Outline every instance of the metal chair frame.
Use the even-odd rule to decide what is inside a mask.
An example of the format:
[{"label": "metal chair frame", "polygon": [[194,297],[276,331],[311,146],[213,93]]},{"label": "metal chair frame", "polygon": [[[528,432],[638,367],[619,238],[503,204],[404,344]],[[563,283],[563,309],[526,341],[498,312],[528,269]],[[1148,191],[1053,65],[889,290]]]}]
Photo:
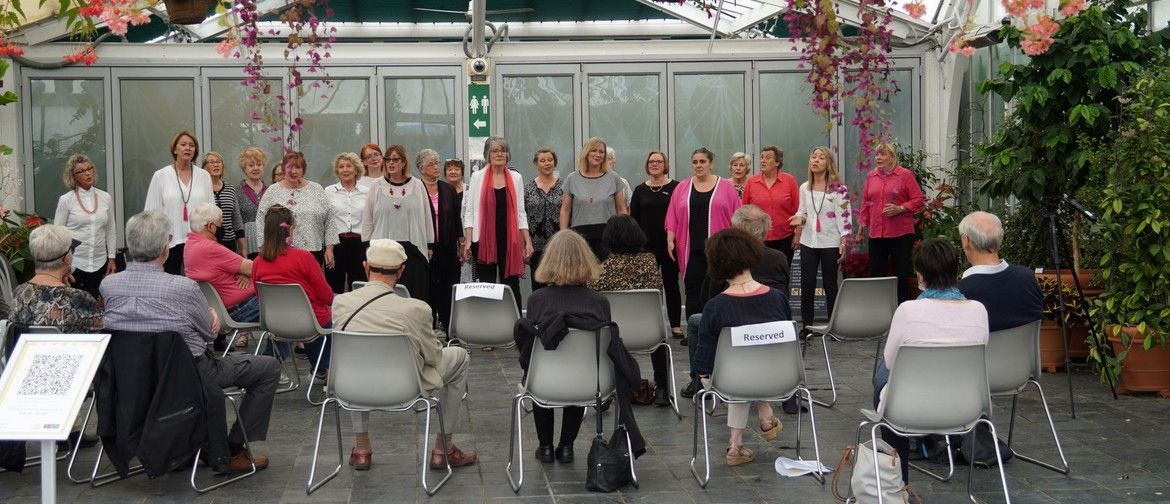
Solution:
[{"label": "metal chair frame", "polygon": [[[669,385],[671,406],[677,417],[681,420],[683,416],[678,405],[678,398],[673,357],[673,351],[669,343],[670,327],[667,321],[664,293],[660,290],[652,289],[639,289],[622,291],[607,291],[600,293],[610,301],[613,321],[617,323],[622,332],[622,340],[627,350],[632,354],[647,355],[651,354],[661,347],[667,349],[670,381]],[[640,297],[655,297],[661,317],[649,316],[657,326],[654,332],[660,332],[660,339],[656,342],[649,345],[631,346],[629,342],[630,330],[632,326],[637,326],[648,317],[644,314],[636,319],[636,315],[625,311],[620,307],[633,305]],[[627,305],[621,298],[635,298]],[[625,319],[622,315],[629,315],[630,319]]]},{"label": "metal chair frame", "polygon": [[[514,295],[509,285],[503,284],[505,292],[501,300],[492,300],[480,298],[472,298],[456,301],[455,294],[459,284],[452,285],[451,296],[451,308],[447,333],[448,338],[447,347],[456,344],[468,348],[479,348],[490,347],[507,348],[514,347],[515,343],[511,338],[514,324],[520,317],[519,307],[515,306]],[[459,326],[457,322],[462,318],[461,313],[470,308],[464,308],[464,305],[483,303],[490,306],[485,308],[494,311],[500,309],[503,313],[513,315],[503,328],[503,323],[499,329],[501,334],[505,334],[506,338],[490,342],[469,340],[459,334]],[[482,324],[474,324],[478,327]],[[489,305],[500,305],[495,307]]]},{"label": "metal chair frame", "polygon": [[[254,354],[259,355],[266,338],[274,342],[311,343],[319,338],[324,340],[323,345],[328,342],[332,329],[321,328],[313,313],[310,301],[301,286],[296,284],[274,284],[262,282],[256,282],[260,306],[260,325],[262,332],[257,344]],[[308,313],[314,327],[297,328],[304,330],[306,334],[315,330],[313,337],[301,338],[289,338],[273,333],[269,328],[270,324],[267,317],[272,315],[267,313],[272,309],[266,309],[264,292],[269,291],[276,294],[279,289],[293,289],[297,290],[303,303],[303,313]],[[301,379],[297,360],[293,355],[289,355],[287,359],[281,353],[278,345],[273,345],[273,350],[279,360],[283,363],[288,360],[292,360],[294,379],[287,388],[277,390],[276,394],[288,393],[297,390],[301,385]],[[307,401],[314,406],[322,405],[323,401],[314,400],[312,396],[314,381],[319,370],[324,352],[318,354],[310,376],[305,396]],[[285,294],[294,297],[294,294]]]},{"label": "metal chair frame", "polygon": [[205,281],[199,281],[198,284],[209,305],[219,318],[221,323],[221,327],[231,331],[231,336],[228,338],[226,346],[221,356],[226,356],[233,347],[236,339],[241,331],[248,331],[260,328],[260,322],[240,322],[232,318],[220,295],[210,283]]}]

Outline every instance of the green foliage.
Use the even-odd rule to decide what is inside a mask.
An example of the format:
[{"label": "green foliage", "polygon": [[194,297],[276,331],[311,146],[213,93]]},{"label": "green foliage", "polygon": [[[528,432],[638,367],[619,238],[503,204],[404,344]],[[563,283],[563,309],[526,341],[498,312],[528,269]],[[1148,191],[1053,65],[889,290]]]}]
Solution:
[{"label": "green foliage", "polygon": [[[0,95],[0,106],[5,106],[16,102],[18,99],[17,95],[12,91],[8,91]],[[0,59],[0,81],[4,78],[10,65],[9,61],[5,59]],[[0,155],[12,155],[13,149],[9,146],[0,144]]]},{"label": "green foliage", "polygon": [[[1092,4],[1080,14],[1064,19],[1048,51],[1022,64],[1003,63],[997,78],[979,83],[980,92],[994,92],[1014,105],[1013,111],[988,144],[981,149],[990,167],[990,176],[980,189],[992,197],[1016,196],[1022,200],[1038,202],[1045,196],[1072,192],[1083,185],[1090,172],[1089,150],[1079,139],[1108,137],[1117,127],[1117,99],[1145,68],[1163,64],[1170,41],[1149,35],[1147,11],[1140,9],[1129,10],[1127,1],[1108,0]],[[1007,27],[1002,32],[1009,47],[1020,48],[1021,35],[1018,29]]]},{"label": "green foliage", "polygon": [[1170,67],[1155,67],[1142,74],[1120,100],[1123,110],[1118,134],[1095,149],[1090,157],[1094,169],[1100,171],[1105,179],[1102,202],[1103,210],[1099,223],[1104,241],[1110,245],[1103,253],[1100,262],[1104,291],[1094,304],[1095,312],[1104,322],[1136,327],[1143,335],[1143,347],[1149,350],[1154,344],[1165,345],[1170,328],[1170,196],[1170,125]]},{"label": "green foliage", "polygon": [[958,188],[968,186],[975,176],[976,170],[970,165],[957,165],[944,168],[927,164],[928,157],[924,151],[898,147],[897,154],[898,164],[913,172],[924,195],[924,209],[916,214],[916,240],[938,237],[946,239],[959,248],[958,222],[969,212],[977,209],[971,202],[958,199]]}]

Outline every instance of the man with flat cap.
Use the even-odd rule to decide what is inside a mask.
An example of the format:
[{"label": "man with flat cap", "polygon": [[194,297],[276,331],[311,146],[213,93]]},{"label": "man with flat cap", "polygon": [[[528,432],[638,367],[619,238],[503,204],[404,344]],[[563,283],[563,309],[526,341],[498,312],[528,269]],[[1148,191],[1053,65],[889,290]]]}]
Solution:
[{"label": "man with flat cap", "polygon": [[[394,293],[394,287],[406,269],[406,251],[397,241],[389,239],[370,240],[364,264],[369,282],[365,287],[334,297],[332,311],[336,329],[342,331],[384,334],[399,333],[407,335],[413,349],[415,363],[424,389],[432,392],[440,401],[445,432],[438,432],[435,446],[430,455],[431,469],[445,468],[442,452],[445,447],[450,465],[454,467],[474,464],[478,457],[474,451],[463,452],[454,445],[451,433],[459,429],[462,407],[462,395],[466,389],[469,355],[464,348],[444,347],[432,327],[432,310],[424,301],[401,297]],[[357,470],[368,470],[371,464],[372,453],[368,430],[369,412],[351,412],[356,439],[349,463]]]}]

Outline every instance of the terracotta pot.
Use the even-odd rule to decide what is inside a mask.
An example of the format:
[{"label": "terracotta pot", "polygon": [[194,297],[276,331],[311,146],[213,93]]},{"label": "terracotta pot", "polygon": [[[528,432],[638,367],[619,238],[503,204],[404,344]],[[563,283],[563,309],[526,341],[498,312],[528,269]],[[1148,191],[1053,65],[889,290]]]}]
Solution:
[{"label": "terracotta pot", "polygon": [[1085,359],[1089,357],[1089,346],[1086,341],[1088,337],[1088,326],[1075,325],[1068,328],[1069,338],[1069,354],[1071,358],[1081,360]]},{"label": "terracotta pot", "polygon": [[[1040,360],[1042,371],[1049,373],[1053,373],[1064,367],[1064,347],[1061,341],[1061,332],[1060,325],[1055,321],[1046,320],[1042,324],[1040,330]],[[1083,326],[1073,326],[1068,328],[1069,338],[1069,357],[1073,359],[1082,360],[1088,357],[1089,348],[1085,340],[1088,334],[1088,328]]]},{"label": "terracotta pot", "polygon": [[[1116,389],[1119,393],[1132,392],[1155,392],[1161,397],[1170,398],[1170,347],[1164,347],[1156,344],[1148,350],[1144,350],[1142,346],[1143,337],[1136,327],[1122,327],[1121,331],[1130,336],[1129,351],[1122,363],[1121,377]],[[1116,355],[1127,348],[1122,345],[1121,334],[1114,336],[1111,328],[1107,327],[1107,334]]]},{"label": "terracotta pot", "polygon": [[210,5],[210,0],[164,0],[167,17],[171,23],[184,25],[197,24],[201,23],[206,19]]}]

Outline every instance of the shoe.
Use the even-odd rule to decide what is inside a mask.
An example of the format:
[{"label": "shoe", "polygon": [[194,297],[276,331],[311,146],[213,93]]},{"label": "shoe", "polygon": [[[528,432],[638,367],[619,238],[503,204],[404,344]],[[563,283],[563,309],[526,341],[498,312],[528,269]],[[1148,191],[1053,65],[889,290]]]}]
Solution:
[{"label": "shoe", "polygon": [[726,454],[726,462],[729,467],[739,466],[745,464],[754,460],[754,453],[749,449],[741,445],[730,445]]},{"label": "shoe", "polygon": [[369,470],[372,463],[372,452],[369,450],[359,450],[355,448],[351,450],[351,456],[349,461],[349,465],[353,466],[355,470],[364,471]]},{"label": "shoe", "polygon": [[[228,463],[214,468],[214,472],[221,474],[230,474],[250,471],[252,468],[252,461],[249,461],[247,450],[242,450],[230,458]],[[263,470],[267,468],[269,463],[268,458],[264,455],[252,453],[252,456],[257,470]]]},{"label": "shoe", "polygon": [[453,448],[447,453],[447,464],[444,463],[443,453],[441,449],[433,449],[431,453],[430,468],[438,470],[447,468],[448,463],[451,468],[465,466],[475,464],[478,457],[475,451],[464,452],[457,448]]},{"label": "shoe", "polygon": [[554,449],[552,445],[540,445],[536,451],[536,457],[540,462],[545,463],[550,463],[554,461]]},{"label": "shoe", "polygon": [[764,425],[761,425],[761,433],[763,438],[770,441],[775,439],[783,429],[783,424],[777,417],[773,416],[768,419],[768,423],[771,425],[769,428],[765,429]]},{"label": "shoe", "polygon": [[664,385],[659,385],[654,389],[653,403],[655,406],[662,407],[670,406],[671,402],[670,390]]},{"label": "shoe", "polygon": [[314,374],[316,380],[323,381],[327,381],[328,371],[328,369],[323,369]]},{"label": "shoe", "polygon": [[680,344],[681,346],[686,347],[689,345],[688,340],[690,339],[685,337],[681,339]]},{"label": "shoe", "polygon": [[796,414],[800,412],[807,412],[808,408],[802,404],[795,398],[793,398],[783,402],[782,406],[784,413],[791,415]]},{"label": "shoe", "polygon": [[249,346],[251,333],[245,331],[238,334],[236,339],[234,343],[234,348],[245,348]]},{"label": "shoe", "polygon": [[671,334],[671,338],[674,339],[681,339],[685,338],[685,335],[681,330],[677,332],[672,331]]},{"label": "shoe", "polygon": [[287,374],[282,371],[279,378],[278,384],[282,387],[289,385],[291,382],[291,378]]},{"label": "shoe", "polygon": [[563,463],[571,463],[574,458],[574,450],[572,445],[567,445],[565,446],[561,446],[556,448],[555,453],[555,457],[558,462]]},{"label": "shoe", "polygon": [[699,381],[694,379],[679,393],[683,397],[689,399],[693,398],[700,389],[701,385]]}]

